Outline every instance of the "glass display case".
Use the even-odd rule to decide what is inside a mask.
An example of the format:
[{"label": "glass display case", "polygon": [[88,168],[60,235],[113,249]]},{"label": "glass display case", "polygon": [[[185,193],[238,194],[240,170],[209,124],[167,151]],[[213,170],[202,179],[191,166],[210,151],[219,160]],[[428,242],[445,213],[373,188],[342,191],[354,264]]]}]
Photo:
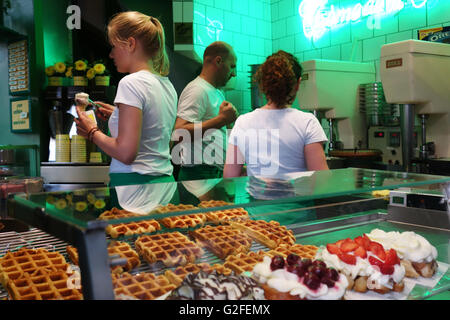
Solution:
[{"label": "glass display case", "polygon": [[[246,177],[138,185],[59,192],[30,194],[17,194],[9,199],[8,214],[13,217],[55,237],[53,249],[68,257],[66,245],[74,246],[77,250],[84,299],[115,299],[111,269],[127,262],[119,256],[112,256],[108,254],[110,244],[116,241],[127,243],[140,254],[140,265],[130,270],[130,274],[147,273],[162,275],[187,262],[179,260],[169,263],[153,260],[140,246],[139,240],[146,236],[180,233],[195,243],[204,244],[209,239],[200,240],[199,229],[211,226],[232,224],[233,219],[245,217],[255,221],[263,221],[286,227],[295,239],[295,243],[319,247],[346,238],[353,238],[377,228],[387,231],[413,231],[423,236],[437,248],[441,271],[438,281],[431,287],[416,284],[403,298],[422,299],[450,289],[450,276],[446,268],[449,261],[449,246],[450,232],[446,191],[450,193],[450,177],[353,168],[326,171],[304,172],[272,177]],[[195,263],[224,264],[228,252],[218,254],[212,247],[205,245],[200,255],[195,255]],[[279,243],[272,245],[255,240],[250,231],[251,245],[247,249],[254,252],[273,250]],[[27,239],[2,248],[0,243],[0,257],[8,250],[14,251],[26,244],[39,247],[33,240]],[[442,205],[430,209],[419,205],[433,194]],[[423,194],[426,199],[414,201],[408,198],[408,194]],[[401,191],[395,200],[386,190]],[[405,202],[398,201],[403,191]]]}]

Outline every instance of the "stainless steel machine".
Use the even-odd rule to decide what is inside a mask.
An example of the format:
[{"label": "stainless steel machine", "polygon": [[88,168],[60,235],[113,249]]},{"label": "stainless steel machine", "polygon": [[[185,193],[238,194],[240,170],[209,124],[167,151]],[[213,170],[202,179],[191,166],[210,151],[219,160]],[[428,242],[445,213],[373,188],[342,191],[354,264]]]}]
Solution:
[{"label": "stainless steel machine", "polygon": [[[429,167],[433,160],[440,159],[449,166],[448,158],[450,157],[450,79],[449,75],[450,65],[450,46],[446,44],[415,40],[408,40],[384,45],[381,49],[381,57],[380,74],[387,102],[401,105],[401,135],[403,167],[408,171],[414,171],[413,164],[418,161],[414,156],[414,128],[416,117],[419,117],[423,133],[420,142],[420,149],[419,162]],[[428,142],[434,142],[434,150],[432,150],[433,145]]]}]

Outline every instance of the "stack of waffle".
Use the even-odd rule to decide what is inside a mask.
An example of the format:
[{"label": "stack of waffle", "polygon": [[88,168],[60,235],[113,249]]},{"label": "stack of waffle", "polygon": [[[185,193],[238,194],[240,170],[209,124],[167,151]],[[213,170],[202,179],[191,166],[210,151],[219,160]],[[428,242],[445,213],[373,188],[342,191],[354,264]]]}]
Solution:
[{"label": "stack of waffle", "polygon": [[[126,223],[113,224],[107,225],[106,232],[113,238],[117,238],[121,236],[130,236],[137,235],[145,233],[150,233],[162,229],[157,221],[153,219],[148,219],[150,220],[145,220]],[[106,220],[121,219],[135,217],[140,217],[140,215],[124,210],[114,208],[109,211],[106,211],[101,214],[98,219],[102,220]]]},{"label": "stack of waffle", "polygon": [[0,260],[0,280],[2,284],[8,291],[12,299],[18,300],[33,299],[31,300],[54,299],[82,299],[81,289],[72,287],[69,279],[72,272],[64,257],[60,253],[54,252],[50,252],[45,249],[36,249],[22,248],[16,252],[7,252]]}]

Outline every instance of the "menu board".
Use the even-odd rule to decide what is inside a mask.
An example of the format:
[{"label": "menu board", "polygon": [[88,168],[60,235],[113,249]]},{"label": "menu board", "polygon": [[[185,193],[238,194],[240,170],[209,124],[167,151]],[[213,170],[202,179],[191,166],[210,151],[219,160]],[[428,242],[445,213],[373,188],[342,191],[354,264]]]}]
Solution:
[{"label": "menu board", "polygon": [[8,45],[8,54],[9,76],[9,90],[11,95],[21,94],[30,92],[29,71],[28,46],[27,40],[23,40],[14,42]]},{"label": "menu board", "polygon": [[31,103],[29,99],[14,98],[16,99],[11,99],[11,132],[32,132],[31,119]]}]

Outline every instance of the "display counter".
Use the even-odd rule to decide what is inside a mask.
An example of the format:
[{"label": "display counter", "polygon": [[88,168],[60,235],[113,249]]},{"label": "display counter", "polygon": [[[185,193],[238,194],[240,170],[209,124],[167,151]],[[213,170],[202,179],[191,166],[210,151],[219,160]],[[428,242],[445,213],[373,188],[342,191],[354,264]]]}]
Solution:
[{"label": "display counter", "polygon": [[[423,209],[410,220],[409,213],[420,208],[389,204],[389,190],[401,190],[412,193],[417,189],[442,196],[442,190],[449,190],[450,177],[363,169],[348,168],[325,171],[305,172],[273,177],[246,177],[164,183],[33,194],[18,194],[8,200],[9,215],[34,227],[31,231],[23,234],[18,233],[0,234],[0,257],[19,251],[24,247],[59,252],[69,264],[78,263],[81,273],[81,289],[84,299],[161,298],[185,284],[186,275],[174,277],[177,272],[194,273],[204,268],[226,275],[240,273],[233,264],[233,256],[242,258],[252,252],[262,261],[265,253],[273,257],[279,254],[285,257],[300,245],[315,247],[315,255],[328,245],[349,238],[353,239],[375,229],[390,231],[412,231],[426,238],[437,250],[438,269],[431,279],[405,281],[405,289],[402,293],[392,292],[384,295],[372,292],[356,295],[346,294],[345,298],[422,299],[450,289],[449,274],[447,270],[450,230],[448,223],[435,226],[432,221],[448,221],[448,210]],[[153,283],[167,282],[165,291],[160,288],[140,289],[140,294],[135,294],[123,284],[137,281],[135,276],[152,278]],[[122,244],[131,255],[123,255],[117,250]],[[168,237],[168,242],[162,244],[155,239]],[[180,271],[182,265],[190,265],[192,269]],[[247,265],[244,275],[250,276],[251,269]]]}]

